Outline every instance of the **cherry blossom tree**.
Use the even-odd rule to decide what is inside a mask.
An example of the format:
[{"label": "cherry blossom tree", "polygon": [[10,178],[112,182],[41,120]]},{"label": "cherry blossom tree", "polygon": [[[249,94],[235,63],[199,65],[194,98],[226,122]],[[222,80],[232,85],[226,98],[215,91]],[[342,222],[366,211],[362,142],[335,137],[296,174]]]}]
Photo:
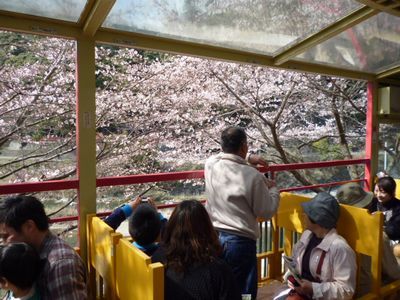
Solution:
[{"label": "cherry blossom tree", "polygon": [[[364,148],[360,136],[365,136],[365,84],[360,82],[247,65],[140,51],[134,49],[98,46],[96,52],[97,173],[99,177],[176,170],[184,168],[201,168],[205,158],[219,150],[219,132],[228,125],[238,125],[246,128],[252,150],[264,156],[272,163],[284,164],[314,160],[345,159],[354,157],[354,152]],[[23,157],[2,160],[0,175],[3,181],[47,180],[67,178],[75,175],[75,134],[74,43],[69,41],[3,33],[1,41],[4,46],[0,57],[3,61],[1,71],[1,117],[0,138],[2,149],[13,140],[19,140],[22,146],[37,143],[40,147],[22,151]],[[292,171],[293,181],[306,185],[335,176],[336,172],[323,171]],[[355,178],[361,176],[358,168],[349,168],[350,176]]]}]

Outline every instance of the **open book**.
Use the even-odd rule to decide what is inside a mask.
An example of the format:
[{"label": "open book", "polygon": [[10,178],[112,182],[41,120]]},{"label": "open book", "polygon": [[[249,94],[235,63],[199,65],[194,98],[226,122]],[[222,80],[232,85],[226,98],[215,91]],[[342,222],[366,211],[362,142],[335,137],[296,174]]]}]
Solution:
[{"label": "open book", "polygon": [[301,277],[297,270],[296,270],[294,261],[290,257],[286,256],[283,256],[284,261],[285,265],[290,272],[292,274],[288,276],[287,280],[291,282],[293,286],[299,286],[301,282]]}]

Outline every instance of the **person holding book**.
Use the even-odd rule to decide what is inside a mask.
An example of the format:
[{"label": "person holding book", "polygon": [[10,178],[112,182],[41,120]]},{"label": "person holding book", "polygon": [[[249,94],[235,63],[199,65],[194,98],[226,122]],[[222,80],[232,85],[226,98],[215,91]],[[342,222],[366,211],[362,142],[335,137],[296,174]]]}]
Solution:
[{"label": "person holding book", "polygon": [[340,236],[335,229],[339,216],[340,209],[338,201],[328,193],[323,192],[318,194],[309,201],[302,204],[304,211],[305,230],[300,239],[294,246],[292,258],[293,267],[300,276],[300,280],[288,284],[292,289],[287,299],[291,299],[292,294],[297,294],[296,296],[302,298],[292,298],[293,299],[320,299],[328,300],[332,299],[341,300],[352,299],[356,285],[356,257],[354,252],[343,237]]}]

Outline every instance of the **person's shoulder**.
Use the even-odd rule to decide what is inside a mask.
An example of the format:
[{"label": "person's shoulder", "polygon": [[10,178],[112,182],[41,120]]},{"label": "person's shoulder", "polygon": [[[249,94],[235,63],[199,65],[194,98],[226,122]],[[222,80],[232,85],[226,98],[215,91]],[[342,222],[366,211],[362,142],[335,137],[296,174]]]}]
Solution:
[{"label": "person's shoulder", "polygon": [[218,159],[221,154],[220,153],[218,154],[214,154],[208,157],[205,162],[206,165],[211,163],[217,160],[218,160]]},{"label": "person's shoulder", "polygon": [[396,211],[400,211],[400,200],[396,198],[395,197],[393,204],[394,202],[394,207]]},{"label": "person's shoulder", "polygon": [[155,250],[151,256],[151,259],[154,264],[156,262],[165,263],[166,259],[164,246],[163,248],[162,245],[159,245],[156,250]]},{"label": "person's shoulder", "polygon": [[332,241],[332,246],[334,246],[333,248],[337,250],[335,251],[343,251],[350,252],[354,253],[354,251],[350,246],[345,238],[336,232]]},{"label": "person's shoulder", "polygon": [[59,237],[53,234],[52,233],[47,242],[46,240],[46,243],[43,248],[41,254],[44,253],[48,257],[46,257],[51,263],[51,261],[55,261],[63,259],[80,259],[79,255],[78,254],[75,249],[74,249],[65,241]]}]

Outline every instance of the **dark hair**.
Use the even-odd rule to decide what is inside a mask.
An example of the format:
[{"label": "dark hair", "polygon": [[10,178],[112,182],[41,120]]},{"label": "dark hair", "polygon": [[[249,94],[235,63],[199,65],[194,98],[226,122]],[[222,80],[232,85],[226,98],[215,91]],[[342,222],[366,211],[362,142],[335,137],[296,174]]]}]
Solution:
[{"label": "dark hair", "polygon": [[35,223],[37,227],[40,231],[44,231],[48,230],[49,226],[48,218],[45,212],[43,204],[36,197],[19,195],[20,196],[10,197],[0,202],[0,223],[4,223],[6,226],[11,227],[18,232],[20,232],[22,226],[26,221],[31,220]]},{"label": "dark hair", "polygon": [[31,288],[34,283],[37,279],[44,265],[44,260],[41,260],[36,250],[32,247],[25,243],[11,243],[0,247],[0,277],[3,277],[18,288],[23,289]]},{"label": "dark hair", "polygon": [[245,132],[243,128],[239,127],[230,126],[222,131],[221,136],[221,147],[223,151],[223,152],[237,154],[240,149],[240,148],[243,144],[247,142],[247,137]]},{"label": "dark hair", "polygon": [[129,219],[129,232],[133,239],[140,245],[144,246],[152,243],[156,240],[160,233],[161,227],[161,220],[159,214],[154,207],[149,204],[143,203],[136,208],[133,213]]},{"label": "dark hair", "polygon": [[390,176],[387,176],[379,178],[377,183],[378,187],[387,193],[393,196],[394,197],[396,189],[396,184],[395,180],[391,177]]},{"label": "dark hair", "polygon": [[222,250],[217,234],[213,226],[206,210],[202,204],[195,200],[187,200],[180,203],[174,210],[169,220],[163,235],[163,239],[162,244],[165,250],[166,260],[166,265],[178,272],[184,272],[186,268],[194,264],[210,262],[220,255]]}]

